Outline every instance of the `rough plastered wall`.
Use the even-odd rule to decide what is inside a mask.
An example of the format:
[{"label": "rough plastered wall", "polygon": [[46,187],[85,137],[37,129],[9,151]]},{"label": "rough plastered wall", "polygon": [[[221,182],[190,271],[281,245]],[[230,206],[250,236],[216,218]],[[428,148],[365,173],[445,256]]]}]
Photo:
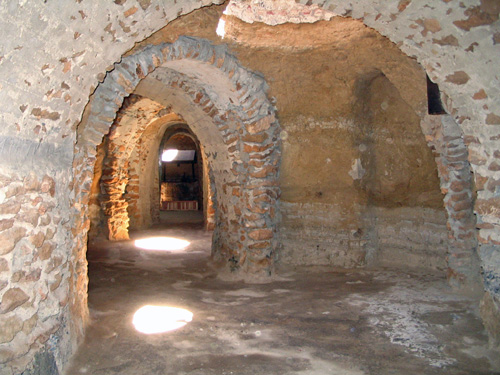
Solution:
[{"label": "rough plastered wall", "polygon": [[[446,220],[435,162],[420,127],[420,117],[405,100],[412,95],[416,103],[426,102],[422,87],[426,78],[414,63],[392,48],[389,42],[362,26],[353,24],[350,31],[350,41],[344,36],[343,56],[339,58],[339,49],[321,51],[330,58],[316,67],[310,53],[300,58],[310,60],[314,71],[322,71],[321,84],[307,85],[310,76],[304,76],[304,82],[297,83],[304,98],[299,113],[290,112],[290,120],[281,122],[285,132],[282,175],[283,237],[287,239],[284,261],[334,265],[348,267],[391,261],[393,265],[416,267],[428,266],[444,268],[447,248]],[[404,93],[405,99],[388,77],[392,79]]]},{"label": "rough plastered wall", "polygon": [[[285,25],[273,27],[261,24],[250,25],[233,18],[225,16],[225,41],[244,64],[262,73],[268,80],[280,117],[284,150],[281,177],[281,212],[283,216],[281,261],[304,264],[330,264],[349,266],[365,264],[368,250],[374,255],[374,238],[389,232],[370,230],[375,224],[366,219],[369,200],[375,200],[383,206],[412,206],[416,212],[414,221],[406,214],[413,232],[426,229],[427,237],[421,237],[420,244],[408,240],[403,230],[393,244],[407,244],[404,248],[391,247],[390,251],[398,250],[399,265],[407,264],[411,253],[413,267],[431,263],[434,267],[445,268],[446,242],[446,223],[434,158],[426,143],[417,113],[427,108],[425,75],[420,67],[386,39],[355,21],[340,18],[312,25]],[[221,42],[214,32],[224,7],[219,7],[195,12],[174,22],[147,39],[143,44],[174,40],[179,34],[188,33]],[[419,208],[434,209],[439,220],[432,220],[433,226],[421,226],[428,212]],[[354,172],[359,162],[370,172],[363,179]],[[381,99],[364,108],[361,104],[371,99]],[[377,158],[377,165],[369,166],[370,160]],[[383,225],[383,215],[377,223]],[[384,171],[386,163],[391,170]],[[429,259],[440,260],[433,263]]]},{"label": "rough plastered wall", "polygon": [[[495,0],[476,0],[464,2],[455,2],[444,0],[424,3],[410,0],[396,0],[380,2],[361,0],[352,1],[328,0],[307,0],[293,1],[281,0],[276,2],[266,1],[252,4],[248,1],[231,1],[231,13],[249,22],[257,21],[272,24],[284,23],[288,18],[283,15],[293,13],[293,22],[300,22],[313,16],[327,18],[336,15],[358,19],[390,39],[406,54],[417,59],[432,79],[450,99],[446,104],[446,108],[460,127],[467,148],[468,159],[472,167],[477,195],[474,205],[479,231],[479,253],[486,292],[482,304],[482,314],[493,341],[497,346],[500,341],[500,249],[499,190],[497,189],[500,171],[498,159],[498,142],[500,138],[500,105],[496,99],[500,90],[499,79],[499,66],[496,62],[500,56],[500,32],[499,19],[500,3]],[[320,7],[323,11],[305,12],[299,8],[305,4]]]}]

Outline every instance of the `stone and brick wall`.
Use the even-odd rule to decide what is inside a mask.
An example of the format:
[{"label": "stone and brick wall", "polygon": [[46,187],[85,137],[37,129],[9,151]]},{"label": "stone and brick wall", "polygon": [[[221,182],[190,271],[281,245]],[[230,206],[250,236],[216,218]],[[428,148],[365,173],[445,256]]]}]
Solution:
[{"label": "stone and brick wall", "polygon": [[[406,207],[402,208],[373,208],[371,214],[371,222],[369,227],[373,231],[369,242],[377,244],[377,250],[373,255],[375,264],[381,264],[385,266],[392,266],[401,269],[416,268],[437,270],[445,272],[448,266],[447,260],[449,248],[449,243],[445,212],[431,208]],[[365,219],[370,221],[370,216]]]},{"label": "stone and brick wall", "polygon": [[[101,191],[100,204],[107,221],[108,238],[112,240],[121,240],[128,239],[129,212],[128,207],[133,198],[125,196],[125,191],[133,193],[134,191],[130,183],[130,171],[132,164],[136,164],[140,161],[130,157],[138,144],[143,144],[142,135],[152,122],[168,114],[164,107],[153,101],[135,96],[131,96],[126,99],[110,129],[106,144],[106,156],[103,162],[103,170],[100,180]],[[137,171],[132,177],[136,179]]]},{"label": "stone and brick wall", "polygon": [[431,269],[443,271],[447,270],[448,238],[445,211],[428,208],[412,207],[397,208],[367,207],[363,210],[359,210],[356,220],[348,215],[337,205],[329,205],[316,203],[302,204],[281,202],[280,206],[283,217],[281,236],[283,240],[283,250],[280,256],[280,261],[289,264],[330,265],[338,267],[353,268],[368,266],[388,266],[403,269]]},{"label": "stone and brick wall", "polygon": [[[0,97],[3,102],[0,131],[0,172],[2,179],[0,236],[8,237],[0,262],[0,298],[17,303],[6,303],[14,309],[0,314],[3,323],[14,316],[21,317],[22,323],[14,318],[10,324],[2,324],[2,341],[0,345],[0,365],[4,374],[17,373],[40,352],[50,356],[61,369],[81,335],[87,316],[87,278],[85,254],[89,224],[88,211],[96,149],[127,92],[106,82],[103,86],[120,92],[119,103],[111,101],[98,111],[106,118],[103,128],[86,132],[79,125],[90,96],[106,77],[127,50],[171,21],[200,7],[221,1],[184,0],[175,2],[126,0],[103,4],[99,2],[74,2],[71,6],[62,1],[8,3],[0,7],[0,26],[3,37],[0,43]],[[471,166],[477,199],[473,202],[479,233],[478,246],[486,293],[481,306],[486,325],[497,344],[500,340],[498,329],[500,298],[500,213],[498,152],[500,139],[499,67],[497,63],[500,51],[499,3],[494,0],[472,0],[467,2],[391,0],[380,2],[364,0],[300,0],[301,8],[286,5],[278,20],[270,21],[274,1],[260,1],[245,5],[270,7],[258,21],[276,24],[284,21],[303,22],[329,18],[333,14],[360,20],[394,42],[404,53],[415,58],[449,98],[446,108],[461,130]],[[19,189],[30,176],[33,170],[39,183],[47,176],[54,180],[55,196],[39,190]],[[253,180],[266,169],[259,161],[267,152],[254,147],[248,139],[248,159],[242,162],[255,165]],[[250,203],[269,197],[271,208],[280,192],[275,185],[252,191],[264,192],[268,195],[250,195]],[[273,223],[273,213],[250,212],[243,212],[252,223]],[[54,248],[49,259],[30,261],[45,244]],[[253,247],[267,246],[265,237],[271,234],[255,229]],[[262,130],[275,121],[260,120],[251,125],[242,121],[250,131]],[[36,225],[32,211],[45,203],[49,204]],[[248,196],[248,191],[221,192],[221,185],[213,194],[234,194],[235,199]],[[455,203],[447,203],[448,212],[459,213]],[[460,203],[474,196],[467,193],[455,199]],[[148,72],[149,62],[140,61],[142,73]],[[218,199],[219,211],[228,210]],[[78,148],[73,147],[79,132]],[[32,205],[38,195],[43,200]],[[53,216],[49,224],[44,224],[49,216]],[[470,227],[464,227],[463,233],[469,233]],[[40,280],[34,280],[40,268]]]},{"label": "stone and brick wall", "polygon": [[[78,336],[71,325],[69,310],[71,294],[69,287],[73,275],[66,246],[70,245],[68,235],[70,231],[67,214],[62,217],[57,207],[65,204],[64,193],[64,186],[56,183],[57,176],[33,172],[23,176],[13,172],[7,175],[4,170],[0,175],[0,338],[0,374],[6,362],[15,361],[11,371],[21,373],[31,360],[31,356],[22,356],[31,351],[50,350],[52,354],[45,354],[48,360],[61,365],[62,359],[67,358],[72,349],[65,331]],[[81,284],[80,289],[85,290],[87,285]]]}]

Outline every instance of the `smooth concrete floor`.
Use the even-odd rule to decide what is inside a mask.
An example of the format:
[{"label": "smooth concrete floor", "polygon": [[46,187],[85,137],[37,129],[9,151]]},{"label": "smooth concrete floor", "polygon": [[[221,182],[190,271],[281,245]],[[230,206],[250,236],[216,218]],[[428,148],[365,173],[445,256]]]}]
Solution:
[{"label": "smooth concrete floor", "polygon": [[[132,375],[155,374],[197,375],[214,374],[281,374],[314,375],[337,374],[492,374],[499,370],[499,354],[488,350],[487,338],[477,313],[477,301],[451,292],[442,275],[426,272],[403,273],[392,270],[346,270],[321,267],[280,268],[276,280],[265,284],[249,284],[219,280],[209,262],[211,235],[187,214],[181,218],[186,224],[177,226],[171,216],[163,214],[163,226],[139,233],[133,233],[133,237],[167,236],[190,240],[191,244],[182,252],[147,251],[135,248],[133,241],[112,243],[102,239],[89,244],[89,307],[92,322],[87,330],[85,341],[78,350],[65,374],[115,374]],[[146,335],[135,330],[132,321],[134,313],[144,305],[162,305],[186,308],[194,314],[192,321],[180,329],[167,333]]]}]

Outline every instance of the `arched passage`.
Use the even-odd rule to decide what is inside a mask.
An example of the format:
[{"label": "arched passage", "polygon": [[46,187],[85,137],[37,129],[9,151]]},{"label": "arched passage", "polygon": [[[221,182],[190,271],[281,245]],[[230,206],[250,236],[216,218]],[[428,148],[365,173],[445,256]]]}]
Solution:
[{"label": "arched passage", "polygon": [[128,202],[128,213],[130,221],[130,229],[135,230],[147,228],[154,224],[160,224],[160,212],[161,176],[159,173],[159,152],[161,147],[163,134],[176,125],[182,119],[172,111],[170,114],[155,121],[144,132],[140,140],[136,145],[131,155],[131,159],[129,165],[129,181],[123,198]]},{"label": "arched passage", "polygon": [[[75,326],[71,327],[72,339],[81,334],[79,317],[84,315],[85,307],[85,241],[88,223],[86,210],[95,145],[90,142],[90,149],[82,151],[79,143],[74,154],[75,127],[80,120],[89,95],[108,69],[134,44],[175,18],[210,2],[190,0],[167,3],[153,0],[152,2],[118,1],[103,5],[84,2],[68,7],[57,1],[35,4],[14,4],[2,15],[8,24],[3,44],[5,51],[1,66],[3,75],[2,90],[5,99],[1,145],[2,157],[9,184],[21,184],[30,177],[29,167],[35,166],[39,180],[46,174],[53,180],[58,202],[52,209],[58,234],[53,241],[58,253],[41,266],[44,274],[60,277],[60,287],[51,296],[56,302],[47,308],[36,300],[28,311],[33,315],[40,310],[51,311],[53,323],[36,324],[36,329],[29,334],[25,345],[15,352],[23,356],[37,342],[45,343],[47,339],[38,339],[45,326],[59,327],[66,316]],[[498,65],[493,57],[498,55],[498,5],[495,1],[437,2],[423,6],[420,2],[394,0],[383,2],[355,1],[309,1],[338,14],[358,18],[396,43],[409,55],[417,58],[453,101],[450,113],[462,130],[464,143],[468,149],[479,199],[474,203],[477,216],[486,289],[490,294],[489,303],[498,314],[499,261],[498,187],[499,173],[497,149],[499,141]],[[27,216],[30,194],[20,192],[6,200],[27,199],[15,221],[26,230],[26,239],[40,231],[51,232],[30,223]],[[14,268],[6,273],[12,287],[18,287],[32,296],[44,280],[37,280],[21,285],[14,278]],[[9,239],[13,238],[17,251],[23,244],[17,236],[13,237],[9,229],[3,232]],[[90,132],[88,138],[99,138],[99,133]],[[292,19],[288,12],[284,12],[284,19]],[[52,266],[63,263],[59,269]],[[27,12],[36,16],[26,17]],[[16,259],[30,259],[24,256]]]},{"label": "arched passage", "polygon": [[[184,209],[201,211],[204,215],[204,225],[208,228],[207,206],[211,206],[209,199],[210,194],[209,192],[208,173],[207,166],[204,160],[200,143],[196,136],[191,131],[188,124],[181,123],[167,129],[164,134],[159,148],[160,168],[160,210],[173,210]],[[168,154],[168,150],[175,150],[171,156],[167,155],[168,160],[163,160],[163,152]],[[177,155],[179,150],[187,152],[184,155]],[[181,204],[176,202],[186,202],[190,203]]]},{"label": "arched passage", "polygon": [[279,190],[277,183],[279,156],[279,126],[274,116],[274,109],[265,96],[266,84],[261,78],[241,67],[233,56],[229,55],[224,47],[215,47],[206,41],[192,38],[181,38],[173,44],[150,47],[136,55],[127,57],[110,72],[104,81],[97,89],[89,109],[89,119],[80,129],[77,150],[91,157],[95,154],[95,148],[109,128],[125,97],[133,92],[153,99],[157,102],[171,108],[188,122],[204,147],[206,157],[214,176],[216,226],[213,253],[215,258],[229,265],[232,270],[268,274],[272,271],[274,254],[277,247],[276,228],[276,207]]},{"label": "arched passage", "polygon": [[[494,151],[499,140],[496,127],[499,122],[498,105],[494,100],[499,80],[489,73],[497,71],[490,56],[497,41],[491,31],[498,19],[498,9],[487,2],[475,1],[465,6],[442,2],[430,7],[420,7],[414,2],[389,1],[384,3],[328,1],[319,0],[307,3],[319,5],[323,12],[320,17],[327,13],[360,19],[366,24],[386,36],[410,56],[414,56],[424,67],[433,81],[438,83],[451,100],[444,103],[451,116],[435,118],[430,122],[454,121],[461,133],[455,141],[463,143],[474,173],[473,181],[469,180],[464,184],[469,186],[473,183],[478,193],[476,202],[472,201],[479,231],[479,251],[487,295],[485,301],[488,310],[486,320],[493,322],[498,321],[498,285],[500,278],[498,272],[498,230],[497,217],[498,199],[497,195],[498,166]],[[468,220],[465,226],[454,218],[452,224],[465,229],[463,233],[452,230],[453,241],[462,234],[475,237],[474,220]],[[260,21],[275,24],[273,12],[258,13]],[[464,265],[459,251],[456,258],[457,269]],[[449,202],[446,210],[457,217],[456,212]],[[293,22],[309,22],[310,18],[300,17]],[[451,186],[450,181],[442,178],[442,187]],[[451,142],[450,147],[438,148],[447,152],[455,148]],[[454,165],[456,156],[450,154],[450,160]],[[279,15],[284,23],[289,17]],[[74,227],[80,227],[83,222],[77,221]],[[315,14],[307,13],[309,17],[315,18]],[[451,277],[462,278],[460,273]],[[426,123],[424,127],[436,129]],[[469,173],[465,167],[463,177]],[[466,248],[473,242],[466,241]],[[469,40],[478,40],[470,45]],[[458,178],[458,184],[462,184],[462,179]],[[245,14],[257,13],[253,10]],[[455,170],[453,165],[447,170]],[[492,325],[490,333],[496,329]],[[472,197],[467,194],[466,201]],[[436,142],[429,139],[430,144]]]},{"label": "arched passage", "polygon": [[[498,65],[492,56],[499,56],[498,37],[500,5],[496,1],[475,0],[465,3],[436,2],[427,5],[414,1],[387,1],[383,3],[360,1],[349,2],[338,0],[313,0],[306,3],[321,9],[317,16],[327,18],[337,15],[358,19],[391,40],[407,55],[415,58],[422,65],[433,82],[437,83],[449,99],[444,102],[445,110],[451,115],[433,118],[434,129],[440,128],[450,132],[442,137],[445,141],[439,149],[444,152],[438,154],[442,185],[446,192],[445,204],[448,211],[452,242],[456,243],[457,251],[451,254],[450,263],[454,265],[449,275],[457,280],[467,277],[476,278],[473,272],[478,269],[472,258],[477,254],[480,258],[485,294],[482,304],[482,313],[487,328],[497,345],[500,340],[498,325],[500,314],[500,273],[499,269],[500,239],[499,209],[500,203],[498,184],[500,169],[496,151],[500,135],[500,106],[497,99],[500,76]],[[242,4],[232,1],[229,5],[235,8],[234,13],[250,22],[257,20],[271,24],[284,23],[279,12],[269,12],[269,4],[255,4],[246,9]],[[471,190],[472,184],[477,193],[477,200],[472,199],[471,194],[462,190]],[[452,198],[457,199],[460,192],[463,196],[457,206]],[[458,209],[460,205],[467,207],[466,211]],[[306,1],[295,1],[302,6]],[[455,179],[454,183],[449,180],[449,176]],[[473,205],[473,214],[468,210]],[[462,150],[455,154],[457,147]],[[432,137],[431,144],[437,139]]]}]

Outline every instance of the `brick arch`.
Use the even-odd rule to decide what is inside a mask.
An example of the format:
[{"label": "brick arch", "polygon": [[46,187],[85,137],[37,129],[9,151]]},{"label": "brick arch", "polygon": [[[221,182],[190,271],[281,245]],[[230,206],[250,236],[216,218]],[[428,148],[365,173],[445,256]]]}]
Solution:
[{"label": "brick arch", "polygon": [[[474,205],[473,178],[471,166],[468,160],[468,150],[464,140],[463,131],[450,114],[429,116],[427,98],[424,94],[421,100],[405,100],[420,119],[420,127],[425,137],[427,144],[433,153],[436,162],[441,191],[443,195],[443,203],[446,214],[448,231],[447,278],[451,285],[459,289],[471,290],[478,287],[480,270],[478,262],[476,230],[476,218],[474,214]],[[398,76],[393,77],[385,74],[383,67],[381,73],[394,85],[403,98],[406,90],[405,80]],[[424,69],[417,69],[421,72],[421,80],[424,86],[426,79]]]},{"label": "brick arch", "polygon": [[[149,97],[165,97],[161,90],[181,92],[183,104],[176,106],[175,99],[165,99],[174,103],[172,109],[184,117],[189,117],[190,108],[200,108],[200,118],[188,121],[203,145],[205,132],[217,137],[222,143],[221,152],[207,152],[208,160],[219,166],[214,168],[217,191],[216,211],[217,225],[214,236],[214,256],[233,270],[242,270],[246,273],[269,274],[273,271],[274,256],[277,248],[277,222],[276,211],[279,194],[278,173],[280,156],[279,125],[274,115],[275,110],[266,97],[267,85],[262,78],[240,66],[236,58],[228,53],[225,47],[215,46],[202,39],[182,37],[174,43],[148,47],[135,55],[124,57],[106,77],[96,90],[88,111],[88,119],[79,130],[76,154],[85,153],[91,158],[95,155],[95,148],[108,131],[124,99],[134,91],[139,83],[150,75],[162,88],[159,93],[150,92]],[[196,123],[203,125],[212,123],[212,129],[202,125],[196,132]]]},{"label": "brick arch", "polygon": [[146,129],[154,126],[158,120],[163,121],[174,114],[170,113],[166,116],[167,110],[156,102],[132,94],[124,100],[123,104],[111,126],[106,140],[103,144],[105,151],[105,156],[102,167],[102,175],[100,179],[100,192],[99,203],[107,225],[107,235],[110,240],[129,240],[128,232],[129,218],[128,202],[124,192],[129,191],[131,155],[136,146],[140,141]]}]

